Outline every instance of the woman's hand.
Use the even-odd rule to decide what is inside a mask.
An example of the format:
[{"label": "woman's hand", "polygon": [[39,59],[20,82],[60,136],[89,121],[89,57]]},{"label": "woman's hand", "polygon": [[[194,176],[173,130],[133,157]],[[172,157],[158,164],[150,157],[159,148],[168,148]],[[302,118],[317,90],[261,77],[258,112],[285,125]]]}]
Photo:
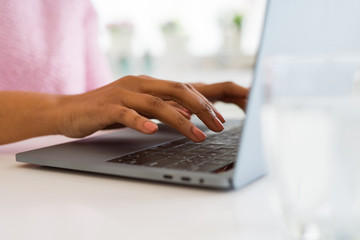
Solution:
[{"label": "woman's hand", "polygon": [[[209,129],[218,132],[224,129],[222,124],[225,120],[208,99],[201,94],[192,85],[169,81],[161,80],[144,76],[127,76],[103,87],[80,95],[64,96],[60,101],[60,120],[58,124],[58,129],[59,133],[70,137],[83,137],[112,124],[119,123],[146,134],[151,134],[156,132],[158,128],[156,124],[149,120],[149,118],[155,118],[171,126],[190,139],[196,142],[200,142],[206,140],[206,135],[189,120],[189,112],[196,114],[205,124]],[[227,101],[233,99],[228,99],[237,95],[228,94],[227,90],[215,90],[215,86],[205,86],[195,85],[198,89],[206,94],[213,100],[222,100]]]},{"label": "woman's hand", "polygon": [[191,84],[191,85],[204,96],[212,102],[221,101],[228,103],[233,103],[237,105],[245,111],[249,92],[249,89],[238,85],[232,82],[220,82],[222,83],[208,84],[201,83]]},{"label": "woman's hand", "polygon": [[127,76],[101,88],[80,95],[56,95],[32,92],[8,91],[0,91],[0,145],[33,137],[54,134],[60,134],[71,137],[83,137],[110,126],[122,124],[146,134],[151,134],[157,132],[158,126],[148,119],[155,118],[171,126],[190,139],[196,142],[200,142],[206,139],[205,134],[191,123],[190,117],[192,113],[197,115],[206,125],[210,129],[217,132],[222,131],[224,119],[213,106],[210,101],[221,101],[235,103],[244,109],[248,90],[233,83],[228,82],[208,85],[204,84],[186,84],[156,79],[145,76]]}]

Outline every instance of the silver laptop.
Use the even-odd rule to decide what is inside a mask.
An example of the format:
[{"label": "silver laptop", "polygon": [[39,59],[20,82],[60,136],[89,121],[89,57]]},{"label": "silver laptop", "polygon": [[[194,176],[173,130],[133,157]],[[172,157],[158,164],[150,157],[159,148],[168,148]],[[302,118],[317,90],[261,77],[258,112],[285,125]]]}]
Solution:
[{"label": "silver laptop", "polygon": [[[99,136],[86,139],[20,153],[16,155],[16,161],[53,167],[116,175],[125,177],[180,184],[212,188],[229,189],[239,188],[263,176],[266,172],[261,141],[260,121],[262,100],[262,88],[266,74],[266,66],[265,62],[273,56],[306,54],[322,56],[326,59],[328,53],[335,54],[359,53],[360,39],[359,31],[354,25],[360,23],[360,0],[344,0],[340,2],[332,0],[296,0],[292,1],[284,0],[268,0],[262,37],[256,63],[251,91],[248,102],[246,118],[227,124],[224,132],[219,134],[211,133],[206,141],[200,144],[191,142],[175,131],[165,125],[161,125],[157,134],[151,136],[142,134],[127,128]],[[310,72],[306,77],[312,77]]]}]

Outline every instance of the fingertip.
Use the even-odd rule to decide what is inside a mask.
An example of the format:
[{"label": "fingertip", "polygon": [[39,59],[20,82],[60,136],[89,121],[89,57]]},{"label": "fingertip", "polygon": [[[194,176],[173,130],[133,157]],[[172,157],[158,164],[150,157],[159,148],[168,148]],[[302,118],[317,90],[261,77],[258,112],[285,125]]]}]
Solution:
[{"label": "fingertip", "polygon": [[220,123],[225,123],[226,121],[226,119],[218,112],[216,112],[217,118],[222,122]]},{"label": "fingertip", "polygon": [[207,137],[200,129],[194,126],[192,128],[192,132],[198,141],[196,142],[203,142]]},{"label": "fingertip", "polygon": [[146,132],[144,133],[151,134],[155,133],[158,129],[158,125],[150,121],[145,121],[143,125],[145,131]]},{"label": "fingertip", "polygon": [[224,128],[224,127],[221,122],[218,118],[215,118],[214,121],[217,128],[218,133],[219,132],[223,130]]}]

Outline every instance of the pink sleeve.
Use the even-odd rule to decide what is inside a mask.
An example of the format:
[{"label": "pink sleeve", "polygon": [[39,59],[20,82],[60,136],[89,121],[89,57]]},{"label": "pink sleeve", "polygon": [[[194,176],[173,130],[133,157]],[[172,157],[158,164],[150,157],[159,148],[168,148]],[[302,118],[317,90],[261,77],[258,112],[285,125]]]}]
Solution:
[{"label": "pink sleeve", "polygon": [[84,25],[85,31],[85,35],[84,39],[85,43],[85,47],[86,81],[86,90],[91,90],[100,87],[109,83],[114,80],[114,76],[112,75],[108,61],[99,46],[98,39],[98,22],[97,15],[93,7],[89,2],[86,13]]}]

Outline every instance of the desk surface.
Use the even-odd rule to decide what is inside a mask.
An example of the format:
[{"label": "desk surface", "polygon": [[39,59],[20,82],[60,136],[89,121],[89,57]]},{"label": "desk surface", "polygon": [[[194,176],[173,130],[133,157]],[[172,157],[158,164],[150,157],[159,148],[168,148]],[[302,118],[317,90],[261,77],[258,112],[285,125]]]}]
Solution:
[{"label": "desk surface", "polygon": [[31,139],[10,145],[0,146],[0,239],[131,239],[217,239],[225,240],[229,239],[260,240],[285,239],[283,224],[276,210],[276,205],[272,199],[270,178],[265,177],[240,190],[234,191],[219,191],[209,190],[141,181],[97,174],[49,168],[15,162],[15,153],[21,151],[71,140],[60,136],[50,136]]}]

